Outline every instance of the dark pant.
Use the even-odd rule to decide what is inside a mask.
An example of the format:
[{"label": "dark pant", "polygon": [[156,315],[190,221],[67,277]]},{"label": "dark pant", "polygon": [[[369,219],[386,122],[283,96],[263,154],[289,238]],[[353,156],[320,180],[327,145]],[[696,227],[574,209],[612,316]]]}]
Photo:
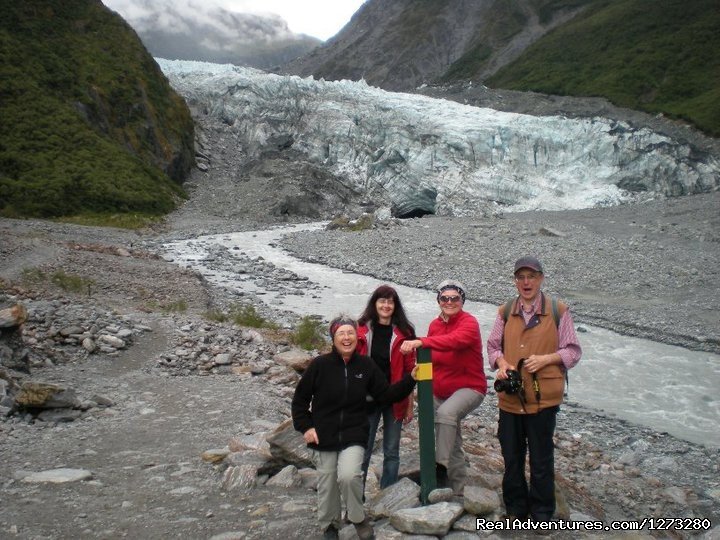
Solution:
[{"label": "dark pant", "polygon": [[[504,502],[507,514],[524,519],[529,515],[536,521],[545,521],[550,520],[555,511],[554,480],[554,452],[553,437],[559,405],[541,411],[536,414],[514,414],[499,410],[498,435],[505,464],[505,469],[502,486]],[[525,476],[525,461],[528,448],[530,464],[530,485],[529,490]]]}]

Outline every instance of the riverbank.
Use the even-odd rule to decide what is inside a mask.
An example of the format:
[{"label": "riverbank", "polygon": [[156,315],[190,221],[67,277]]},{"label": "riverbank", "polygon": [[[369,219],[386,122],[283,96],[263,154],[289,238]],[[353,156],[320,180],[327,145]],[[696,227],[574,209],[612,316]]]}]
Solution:
[{"label": "riverbank", "polygon": [[546,277],[544,290],[563,299],[571,306],[576,321],[607,328],[623,334],[714,353],[720,352],[720,317],[714,307],[720,300],[720,289],[716,285],[719,276],[720,234],[720,192],[618,207],[552,212],[509,213],[489,218],[451,218],[431,217],[395,222],[369,230],[351,232],[339,230],[295,233],[284,238],[282,245],[299,258],[415,287],[430,289],[444,279],[453,278],[465,283],[470,299],[496,304],[502,304],[516,293],[511,274],[513,261],[526,254],[534,254],[544,263]]}]

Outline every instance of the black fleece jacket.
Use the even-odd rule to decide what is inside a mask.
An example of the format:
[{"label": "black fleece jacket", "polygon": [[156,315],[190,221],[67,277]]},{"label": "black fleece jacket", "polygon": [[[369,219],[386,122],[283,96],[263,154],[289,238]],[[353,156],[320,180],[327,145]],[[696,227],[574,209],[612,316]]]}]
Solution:
[{"label": "black fleece jacket", "polygon": [[308,444],[308,447],[325,451],[338,451],[353,445],[368,446],[369,427],[366,406],[366,396],[369,395],[382,406],[401,400],[411,393],[416,383],[410,373],[393,385],[389,384],[386,377],[371,358],[355,353],[346,365],[338,353],[333,352],[315,358],[304,373],[296,388],[292,402],[292,415],[294,428],[301,433],[315,427],[320,444]]}]

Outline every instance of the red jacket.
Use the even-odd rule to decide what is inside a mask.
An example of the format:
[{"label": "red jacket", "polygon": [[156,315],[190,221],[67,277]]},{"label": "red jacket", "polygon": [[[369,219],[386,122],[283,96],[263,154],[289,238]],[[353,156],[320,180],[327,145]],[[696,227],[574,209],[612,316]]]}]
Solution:
[{"label": "red jacket", "polygon": [[446,322],[440,317],[433,320],[430,324],[427,337],[420,338],[424,347],[431,349],[433,377],[433,394],[440,399],[447,399],[456,391],[461,388],[469,388],[485,394],[487,390],[487,383],[483,368],[482,345],[479,324],[476,318],[465,311],[461,311]]},{"label": "red jacket", "polygon": [[[404,355],[400,352],[400,346],[403,341],[409,337],[402,333],[402,331],[393,325],[393,334],[391,338],[390,349],[390,383],[392,384],[402,379],[404,375],[411,372],[415,365],[416,361],[416,353]],[[367,325],[360,325],[358,328],[358,341],[356,349],[358,354],[369,356],[371,347],[372,337],[372,329]],[[403,420],[407,411],[409,397],[401,401],[393,404],[393,413],[396,419]]]}]

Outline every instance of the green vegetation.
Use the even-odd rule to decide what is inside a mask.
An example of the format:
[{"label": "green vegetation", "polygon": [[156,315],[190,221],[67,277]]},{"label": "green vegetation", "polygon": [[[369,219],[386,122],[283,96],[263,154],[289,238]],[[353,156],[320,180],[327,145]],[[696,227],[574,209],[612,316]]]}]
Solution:
[{"label": "green vegetation", "polygon": [[187,303],[184,299],[180,299],[175,301],[166,303],[161,305],[160,308],[163,314],[176,313],[182,313],[186,312],[188,307]]},{"label": "green vegetation", "polygon": [[73,274],[67,274],[62,270],[58,270],[49,277],[51,282],[65,291],[80,293],[81,292],[87,292],[88,296],[90,296],[92,292],[92,287],[96,284],[93,280]]},{"label": "green vegetation", "polygon": [[95,284],[94,280],[73,274],[69,274],[62,270],[58,270],[49,275],[37,268],[24,268],[21,273],[21,282],[26,285],[39,285],[49,282],[58,287],[64,291],[78,293],[86,293],[91,297]]},{"label": "green vegetation", "polygon": [[486,81],[491,87],[564,95],[605,97],[617,105],[687,120],[711,135],[720,136],[720,11],[716,0],[694,0],[690,2],[678,0],[597,0],[573,20],[550,33],[527,49],[522,56]]},{"label": "green vegetation", "polygon": [[211,321],[221,323],[226,322],[231,319],[227,314],[218,309],[214,309],[204,313],[205,318]]},{"label": "green vegetation", "polygon": [[35,285],[40,284],[47,281],[47,277],[45,273],[41,270],[37,268],[24,268],[21,272],[21,282],[25,285]]},{"label": "green vegetation", "polygon": [[451,65],[441,79],[441,83],[460,79],[470,79],[477,73],[482,71],[493,52],[492,48],[484,43],[478,43],[466,52],[456,61]]},{"label": "green vegetation", "polygon": [[[42,2],[9,2],[0,11],[0,199],[0,215],[8,217],[106,216],[127,212],[156,217],[172,210],[184,193],[179,184],[192,161],[193,126],[187,106],[172,89],[152,58],[126,23],[99,2],[91,0],[49,0]],[[172,171],[174,182],[164,170]]]},{"label": "green vegetation", "polygon": [[257,311],[255,307],[251,305],[241,305],[237,304],[232,306],[227,313],[217,309],[209,311],[204,314],[205,318],[217,322],[226,322],[231,321],[236,325],[255,328],[260,328],[277,329],[277,325],[261,316]]},{"label": "green vegetation", "polygon": [[491,67],[492,61],[496,59],[495,55],[526,29],[530,23],[530,13],[534,12],[541,24],[547,25],[564,13],[571,12],[597,0],[533,0],[521,2],[517,0],[496,0],[491,9],[492,15],[483,19],[480,26],[475,31],[476,39],[457,60],[453,62],[439,80],[439,82],[451,82],[457,80],[473,79]]},{"label": "green vegetation", "polygon": [[355,220],[351,220],[346,216],[340,216],[333,219],[327,226],[328,230],[337,229],[350,231],[354,232],[373,229],[375,221],[373,214],[364,214]]},{"label": "green vegetation", "polygon": [[291,342],[296,345],[306,350],[321,349],[328,343],[325,337],[324,327],[321,321],[309,316],[304,316],[298,324],[291,335]]},{"label": "green vegetation", "polygon": [[231,318],[234,323],[241,326],[260,328],[269,326],[268,321],[257,313],[257,311],[254,306],[250,305],[235,306],[231,312]]},{"label": "green vegetation", "polygon": [[134,230],[144,228],[161,222],[163,217],[144,214],[130,213],[121,214],[117,213],[102,214],[92,213],[87,213],[81,215],[65,216],[55,219],[55,221],[66,223],[70,223],[88,226],[105,227],[111,227]]}]

